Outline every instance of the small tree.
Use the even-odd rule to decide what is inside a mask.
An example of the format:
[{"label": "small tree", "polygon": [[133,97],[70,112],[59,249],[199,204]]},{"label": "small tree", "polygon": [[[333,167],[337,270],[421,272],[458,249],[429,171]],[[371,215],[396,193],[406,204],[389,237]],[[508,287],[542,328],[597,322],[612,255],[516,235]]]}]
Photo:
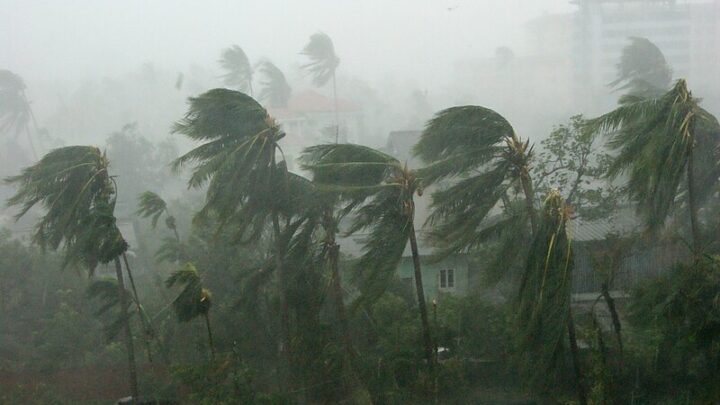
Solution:
[{"label": "small tree", "polygon": [[201,278],[195,266],[191,263],[186,263],[181,269],[174,272],[166,281],[166,286],[170,288],[177,284],[182,286],[182,290],[172,304],[179,322],[188,322],[200,316],[204,316],[208,337],[208,342],[210,349],[212,359],[214,360],[216,354],[211,326],[209,318],[209,313],[212,302],[212,295],[208,289],[203,287]]},{"label": "small tree", "polygon": [[253,93],[252,81],[254,72],[251,63],[242,48],[237,45],[233,45],[223,50],[219,62],[221,66],[226,72],[223,78],[224,84],[239,91],[248,92],[252,97]]}]

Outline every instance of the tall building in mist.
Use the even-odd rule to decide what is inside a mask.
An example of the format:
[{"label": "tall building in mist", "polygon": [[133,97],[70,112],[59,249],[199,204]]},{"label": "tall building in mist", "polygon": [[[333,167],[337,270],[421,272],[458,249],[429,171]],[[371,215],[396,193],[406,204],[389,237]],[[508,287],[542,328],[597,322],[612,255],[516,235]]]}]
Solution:
[{"label": "tall building in mist", "polygon": [[[615,69],[623,48],[627,45],[629,37],[644,37],[655,43],[664,54],[673,71],[673,78],[687,78],[692,89],[712,106],[720,107],[720,10],[720,0],[691,1],[653,0],[574,0],[577,10],[573,17],[572,48],[576,93],[585,108],[592,110],[603,110],[614,105],[617,96],[607,92],[607,86],[615,77]],[[546,27],[551,33],[557,27]]]}]

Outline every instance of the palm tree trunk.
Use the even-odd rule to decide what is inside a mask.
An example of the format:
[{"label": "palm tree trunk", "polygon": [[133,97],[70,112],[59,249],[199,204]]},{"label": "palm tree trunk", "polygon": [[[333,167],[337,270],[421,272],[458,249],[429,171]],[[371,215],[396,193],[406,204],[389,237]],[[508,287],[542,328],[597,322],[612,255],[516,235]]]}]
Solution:
[{"label": "palm tree trunk", "polygon": [[534,205],[534,201],[535,197],[533,188],[532,181],[526,169],[523,169],[520,178],[521,185],[525,196],[526,208],[531,224],[531,228],[533,235],[536,233],[537,227],[537,214]]},{"label": "palm tree trunk", "polygon": [[208,337],[208,342],[210,349],[211,354],[211,358],[214,363],[215,359],[215,349],[211,327],[209,319],[209,312],[204,314]]},{"label": "palm tree trunk", "polygon": [[690,214],[691,229],[693,242],[693,254],[695,258],[699,258],[701,247],[701,236],[697,214],[698,212],[698,208],[696,198],[696,193],[694,179],[694,143],[692,139],[688,148],[687,178],[688,196],[688,202]]},{"label": "palm tree trunk", "polygon": [[621,358],[622,360],[623,349],[623,345],[621,333],[621,324],[620,320],[615,304],[614,300],[611,296],[609,292],[608,284],[604,281],[601,285],[601,293],[606,303],[612,319],[613,327],[617,342]]},{"label": "palm tree trunk", "polygon": [[126,347],[128,354],[129,376],[129,381],[133,404],[137,403],[138,397],[137,372],[136,369],[134,347],[133,342],[133,338],[127,311],[127,305],[124,282],[120,260],[116,257],[114,261],[115,263],[116,275],[118,282],[118,290],[121,315],[124,321]]},{"label": "palm tree trunk", "polygon": [[144,327],[143,341],[144,343],[149,363],[153,365],[153,359],[150,346],[149,336],[154,335],[153,329],[146,317],[143,309],[140,303],[133,277],[126,254],[125,252],[122,255],[125,266],[130,282],[136,308],[139,316]]},{"label": "palm tree trunk", "polygon": [[333,95],[334,103],[335,125],[335,143],[337,144],[339,141],[339,117],[338,104],[336,84],[336,77],[334,69],[333,71],[332,77],[333,83]]},{"label": "palm tree trunk", "polygon": [[584,386],[583,385],[578,346],[575,331],[574,321],[572,315],[571,306],[568,310],[567,327],[571,354],[576,380],[575,382],[578,398],[580,405],[587,405],[587,398]]},{"label": "palm tree trunk", "polygon": [[[287,373],[284,377],[288,379],[291,368],[290,339],[289,332],[289,306],[287,300],[287,282],[283,264],[283,251],[278,214],[276,211],[272,218],[276,249],[275,256],[275,262],[280,292],[281,332],[281,355],[284,359]],[[288,386],[285,383],[284,387]]]},{"label": "palm tree trunk", "polygon": [[417,297],[422,326],[424,349],[425,356],[430,370],[431,378],[434,372],[434,365],[433,346],[430,329],[422,279],[421,267],[414,225],[411,220],[409,233],[414,270],[414,274]]}]

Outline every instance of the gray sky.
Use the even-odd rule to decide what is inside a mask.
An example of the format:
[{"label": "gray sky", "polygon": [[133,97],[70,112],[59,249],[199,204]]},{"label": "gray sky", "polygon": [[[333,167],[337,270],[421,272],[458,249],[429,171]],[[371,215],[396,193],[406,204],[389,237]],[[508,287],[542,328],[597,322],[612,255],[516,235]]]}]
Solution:
[{"label": "gray sky", "polygon": [[193,64],[215,67],[220,49],[234,43],[241,45],[253,60],[265,55],[285,67],[295,66],[303,60],[298,53],[311,34],[321,29],[333,38],[342,61],[341,73],[362,77],[372,81],[400,75],[421,82],[433,81],[437,75],[448,73],[456,60],[466,57],[490,55],[497,46],[507,45],[522,52],[523,22],[547,12],[572,11],[568,0],[268,0],[261,1],[98,0],[0,0],[0,67],[16,71],[28,80],[75,80],[117,75],[147,62],[166,69],[184,69]]}]

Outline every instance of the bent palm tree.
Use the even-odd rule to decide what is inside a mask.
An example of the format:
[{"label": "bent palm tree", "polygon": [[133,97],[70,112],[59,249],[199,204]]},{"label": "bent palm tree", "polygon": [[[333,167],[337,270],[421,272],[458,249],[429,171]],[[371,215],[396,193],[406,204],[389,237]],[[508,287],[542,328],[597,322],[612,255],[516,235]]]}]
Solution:
[{"label": "bent palm tree", "polygon": [[339,57],[335,53],[334,45],[331,38],[325,33],[319,32],[312,35],[309,41],[300,53],[306,56],[310,60],[307,64],[302,66],[312,77],[313,83],[319,87],[323,86],[332,79],[335,119],[335,143],[338,143],[339,137],[339,123],[337,93],[336,78],[336,71],[340,61]]},{"label": "bent palm tree", "polygon": [[281,327],[281,352],[290,366],[289,311],[286,298],[287,276],[282,259],[286,250],[281,233],[280,217],[286,212],[288,200],[277,196],[286,196],[290,193],[287,168],[283,161],[277,162],[276,155],[281,152],[278,142],[286,135],[277,123],[260,104],[248,95],[228,89],[214,89],[189,100],[189,110],[184,119],[175,124],[174,132],[204,143],[177,159],[173,164],[176,169],[186,164],[195,164],[188,187],[201,187],[207,184],[205,205],[196,216],[195,220],[202,220],[210,215],[216,219],[219,232],[229,226],[234,227],[233,238],[237,243],[255,241],[260,237],[267,223],[271,222],[276,253],[275,258],[276,274],[280,285]]},{"label": "bent palm tree", "polygon": [[265,80],[261,82],[262,86],[258,99],[264,102],[271,107],[286,107],[288,103],[292,90],[287,81],[285,76],[279,68],[270,61],[264,61],[259,64],[258,71],[264,76]]},{"label": "bent palm tree", "polygon": [[[713,165],[699,170],[695,165],[695,152],[714,154],[720,127],[716,118],[701,107],[688,89],[685,80],[681,79],[667,92],[656,98],[646,98],[630,95],[625,96],[622,105],[613,111],[589,121],[588,126],[591,131],[598,133],[609,133],[608,146],[617,152],[608,172],[609,177],[614,178],[627,172],[627,191],[631,200],[637,203],[637,209],[641,213],[648,228],[653,230],[663,226],[675,202],[684,178],[687,191],[686,200],[689,212],[693,251],[697,255],[702,248],[698,211],[701,201],[706,198],[717,182],[717,168]],[[702,188],[698,187],[697,178],[702,178]]]},{"label": "bent palm tree", "polygon": [[175,217],[170,212],[167,207],[167,203],[156,193],[150,191],[146,191],[138,196],[138,209],[135,213],[144,218],[151,218],[152,227],[155,228],[160,217],[164,214],[166,227],[171,230],[172,230],[178,246],[180,246],[181,240],[178,232]]},{"label": "bent palm tree", "polygon": [[37,124],[29,102],[25,93],[26,85],[20,76],[8,70],[4,70],[0,69],[0,132],[5,132],[14,133],[15,137],[23,130],[26,134],[28,141],[34,160],[38,160],[29,126],[31,120],[34,124],[36,132],[37,130]]},{"label": "bent palm tree", "polygon": [[566,231],[566,224],[570,213],[558,191],[551,191],[545,202],[542,218],[537,231],[531,244],[518,295],[518,313],[519,343],[521,351],[522,365],[532,385],[544,389],[552,385],[552,380],[561,365],[564,351],[564,336],[567,331],[576,377],[576,387],[580,404],[587,403],[581,375],[577,344],[571,309],[571,279],[573,267],[572,250]]},{"label": "bent palm tree", "polygon": [[[413,152],[428,163],[420,172],[426,187],[444,180],[460,178],[453,185],[432,194],[431,213],[427,223],[436,227],[430,235],[439,248],[438,256],[443,256],[468,250],[479,245],[504,228],[517,228],[518,221],[525,222],[529,218],[532,231],[537,229],[533,185],[529,172],[529,166],[532,155],[532,145],[518,137],[509,122],[495,111],[479,106],[451,107],[438,113],[428,124]],[[514,193],[516,189],[521,189],[524,197],[525,214],[515,212],[494,223],[487,221],[490,212],[503,201],[509,207],[507,196]]]},{"label": "bent palm tree", "polygon": [[617,78],[609,85],[619,90],[626,90],[631,95],[646,98],[659,96],[669,88],[672,78],[672,71],[660,49],[648,39],[639,37],[631,37],[628,45],[623,48],[619,63],[617,65]]},{"label": "bent palm tree", "polygon": [[421,266],[414,224],[414,194],[422,195],[422,190],[417,173],[403,165],[393,157],[368,147],[350,144],[316,145],[306,149],[303,157],[304,167],[313,173],[313,181],[322,189],[338,192],[347,203],[345,210],[356,210],[348,235],[365,230],[369,232],[364,241],[363,254],[354,266],[361,292],[360,303],[375,299],[384,292],[389,280],[393,277],[406,247],[410,243],[414,268],[415,284],[422,329],[425,357],[432,373],[434,369],[433,348],[422,281]]},{"label": "bent palm tree", "polygon": [[179,270],[174,272],[166,281],[167,288],[170,288],[177,284],[183,286],[182,290],[172,304],[179,322],[188,322],[200,316],[204,316],[208,337],[208,341],[213,361],[215,358],[215,350],[212,331],[209,318],[209,313],[212,303],[211,299],[212,295],[209,290],[203,287],[201,278],[195,266],[191,263],[187,263]]},{"label": "bent palm tree", "polygon": [[241,47],[237,45],[233,45],[223,50],[219,62],[221,66],[226,72],[223,78],[225,85],[232,87],[240,91],[247,92],[251,95],[253,94],[252,81],[254,72],[247,56]]},{"label": "bent palm tree", "polygon": [[65,252],[63,266],[82,263],[92,275],[98,264],[114,261],[118,285],[118,292],[122,318],[126,320],[124,326],[129,365],[130,387],[133,397],[137,398],[137,383],[132,334],[127,313],[127,303],[120,259],[128,247],[116,225],[114,214],[117,192],[108,171],[109,161],[99,148],[87,146],[70,146],[53,150],[44,156],[38,163],[23,170],[20,175],[9,177],[6,182],[18,186],[18,192],[8,200],[8,204],[21,206],[16,218],[20,218],[38,203],[47,211],[36,224],[32,240],[42,248],[56,250],[62,245]]}]

